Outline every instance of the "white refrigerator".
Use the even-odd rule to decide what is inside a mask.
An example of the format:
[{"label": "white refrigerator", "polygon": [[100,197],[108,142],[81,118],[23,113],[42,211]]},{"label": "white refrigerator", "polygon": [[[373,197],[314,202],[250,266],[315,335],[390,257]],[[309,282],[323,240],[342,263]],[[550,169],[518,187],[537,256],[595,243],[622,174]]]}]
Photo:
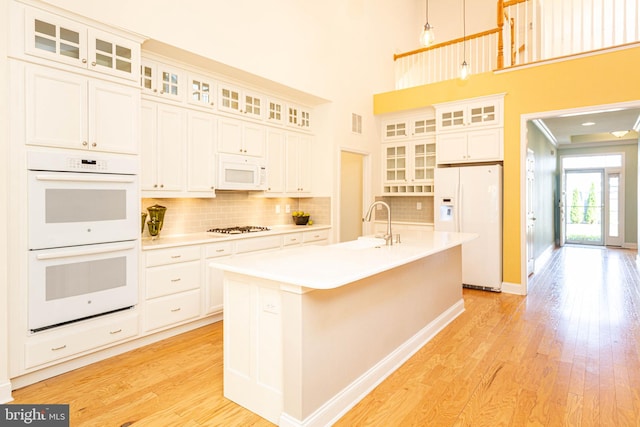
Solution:
[{"label": "white refrigerator", "polygon": [[434,219],[436,231],[451,231],[475,233],[480,237],[462,245],[462,280],[464,286],[500,292],[502,280],[502,165],[483,165],[481,166],[469,166],[436,168],[434,178]]}]

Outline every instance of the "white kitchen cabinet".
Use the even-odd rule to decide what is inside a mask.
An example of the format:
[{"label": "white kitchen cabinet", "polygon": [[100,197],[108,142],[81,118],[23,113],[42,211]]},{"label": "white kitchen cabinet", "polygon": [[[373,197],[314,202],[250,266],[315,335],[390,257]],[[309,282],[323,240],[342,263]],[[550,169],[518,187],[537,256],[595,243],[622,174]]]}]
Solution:
[{"label": "white kitchen cabinet", "polygon": [[286,105],[284,102],[277,99],[267,99],[267,111],[266,120],[270,123],[278,125],[284,125],[286,122]]},{"label": "white kitchen cabinet", "polygon": [[135,41],[88,26],[82,23],[34,8],[26,7],[25,12],[25,49],[27,54],[70,65],[134,81],[138,80],[140,59],[140,43]]},{"label": "white kitchen cabinet", "polygon": [[267,129],[267,184],[266,193],[280,195],[284,193],[285,173],[285,154],[286,132],[278,129]]},{"label": "white kitchen cabinet", "polygon": [[463,129],[473,129],[481,127],[501,127],[503,124],[503,103],[504,95],[495,95],[463,101],[459,101],[435,105],[437,122],[436,127],[437,132],[453,131]]},{"label": "white kitchen cabinet", "polygon": [[175,247],[150,251],[146,253],[145,264],[146,269],[145,278],[145,330],[149,331],[174,325],[200,316],[201,280],[201,253],[200,246]]},{"label": "white kitchen cabinet", "polygon": [[286,124],[299,130],[310,131],[312,126],[311,119],[311,109],[301,106],[293,104],[288,104],[287,107]]},{"label": "white kitchen cabinet", "polygon": [[183,70],[168,64],[147,59],[142,59],[140,70],[140,83],[143,93],[145,93],[160,97],[164,99],[182,102],[185,98],[185,74]]},{"label": "white kitchen cabinet", "polygon": [[26,369],[37,367],[49,363],[71,358],[99,348],[115,344],[126,339],[135,337],[138,333],[138,314],[134,312],[128,312],[118,313],[101,318],[87,320],[82,322],[48,331],[29,337],[25,343],[25,356],[24,361]]},{"label": "white kitchen cabinet", "polygon": [[503,132],[502,128],[492,128],[494,129],[476,130],[469,132],[456,132],[443,134],[438,136],[437,151],[437,160],[439,164],[446,164],[491,161],[498,161],[503,159]]},{"label": "white kitchen cabinet", "polygon": [[302,245],[325,245],[329,244],[329,237],[330,229],[322,229],[320,230],[314,230],[306,231],[302,232]]},{"label": "white kitchen cabinet", "polygon": [[215,84],[213,79],[201,75],[193,74],[189,74],[188,79],[188,87],[187,102],[190,104],[211,109],[215,106]]},{"label": "white kitchen cabinet", "polygon": [[500,94],[469,100],[436,105],[437,129],[437,153],[436,158],[438,164],[450,164],[493,161],[502,161],[504,157],[503,148],[503,107],[504,95]]},{"label": "white kitchen cabinet", "polygon": [[213,268],[209,266],[210,262],[215,259],[230,257],[233,253],[232,242],[221,242],[219,243],[209,244],[204,247],[204,259],[206,275],[205,302],[204,313],[207,314],[217,313],[223,310],[223,271]]},{"label": "white kitchen cabinet", "polygon": [[264,126],[260,124],[230,118],[222,117],[218,121],[218,151],[231,154],[238,154],[259,157],[265,157],[266,145],[266,130]]},{"label": "white kitchen cabinet", "polygon": [[[35,65],[26,65],[25,101],[26,125],[26,143],[32,145],[133,154],[138,154],[138,139],[140,96],[139,89],[101,80],[89,78],[73,73]],[[63,101],[65,108],[60,108]]]},{"label": "white kitchen cabinet", "polygon": [[285,168],[286,172],[285,177],[285,192],[294,195],[310,194],[312,190],[312,140],[310,136],[294,133],[288,133],[286,136],[285,159]]},{"label": "white kitchen cabinet", "polygon": [[188,131],[187,154],[188,158],[187,167],[187,191],[194,195],[197,193],[201,196],[215,197],[215,182],[216,177],[215,173],[216,135],[216,116],[210,113],[188,111]]},{"label": "white kitchen cabinet", "polygon": [[382,137],[383,141],[390,141],[407,138],[409,135],[409,128],[408,119],[404,118],[396,118],[398,119],[387,120],[383,121],[382,126]]},{"label": "white kitchen cabinet", "polygon": [[148,192],[145,196],[153,196],[153,193],[161,194],[165,192],[182,192],[184,188],[184,171],[185,147],[187,120],[186,111],[182,108],[143,99],[141,111],[142,135],[141,141],[142,145],[141,156],[141,188],[143,192]]},{"label": "white kitchen cabinet", "polygon": [[403,143],[383,144],[383,194],[422,195],[428,195],[433,194],[433,179],[436,160],[436,146],[434,137]]},{"label": "white kitchen cabinet", "polygon": [[280,249],[282,245],[282,235],[270,235],[272,236],[267,236],[243,239],[236,241],[235,254],[239,254]]},{"label": "white kitchen cabinet", "polygon": [[221,83],[218,87],[218,110],[236,114],[240,114],[248,118],[257,119],[261,120],[264,116],[265,103],[264,96],[247,90],[243,88]]}]

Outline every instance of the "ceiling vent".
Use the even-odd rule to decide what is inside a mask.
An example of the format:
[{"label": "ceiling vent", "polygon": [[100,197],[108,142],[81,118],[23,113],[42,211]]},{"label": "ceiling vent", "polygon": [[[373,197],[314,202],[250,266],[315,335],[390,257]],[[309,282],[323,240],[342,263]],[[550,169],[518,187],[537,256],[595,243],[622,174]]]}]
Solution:
[{"label": "ceiling vent", "polygon": [[352,113],[352,132],[358,134],[362,134],[362,116],[358,114],[354,113]]}]

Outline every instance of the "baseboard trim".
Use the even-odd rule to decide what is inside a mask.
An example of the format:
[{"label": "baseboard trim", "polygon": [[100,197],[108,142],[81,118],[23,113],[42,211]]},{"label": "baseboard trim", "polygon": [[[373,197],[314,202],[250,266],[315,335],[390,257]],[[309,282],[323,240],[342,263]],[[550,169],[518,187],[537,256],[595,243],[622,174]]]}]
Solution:
[{"label": "baseboard trim", "polygon": [[524,285],[520,284],[507,282],[503,282],[501,290],[504,293],[519,295],[526,295],[526,288]]},{"label": "baseboard trim", "polygon": [[623,243],[622,248],[629,249],[637,250],[638,248],[638,244],[636,243],[625,243],[627,242]]},{"label": "baseboard trim", "polygon": [[464,301],[461,299],[387,356],[366,372],[304,420],[301,421],[285,413],[281,414],[279,421],[280,427],[318,427],[331,425],[336,422],[377,386],[396,370],[451,322],[464,312]]},{"label": "baseboard trim", "polygon": [[0,384],[0,404],[2,404],[10,402],[13,400],[12,393],[12,386],[11,381],[7,380]]}]

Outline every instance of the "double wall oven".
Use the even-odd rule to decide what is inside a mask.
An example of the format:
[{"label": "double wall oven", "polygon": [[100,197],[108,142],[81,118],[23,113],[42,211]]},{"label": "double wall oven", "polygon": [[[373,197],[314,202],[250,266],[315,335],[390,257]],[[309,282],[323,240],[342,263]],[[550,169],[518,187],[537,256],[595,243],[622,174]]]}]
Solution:
[{"label": "double wall oven", "polygon": [[137,304],[138,290],[138,239],[140,227],[138,181],[138,162],[136,158],[98,154],[69,154],[65,152],[33,151],[27,153],[29,218],[28,223],[28,321],[30,330],[37,331],[74,321],[129,308]]}]

